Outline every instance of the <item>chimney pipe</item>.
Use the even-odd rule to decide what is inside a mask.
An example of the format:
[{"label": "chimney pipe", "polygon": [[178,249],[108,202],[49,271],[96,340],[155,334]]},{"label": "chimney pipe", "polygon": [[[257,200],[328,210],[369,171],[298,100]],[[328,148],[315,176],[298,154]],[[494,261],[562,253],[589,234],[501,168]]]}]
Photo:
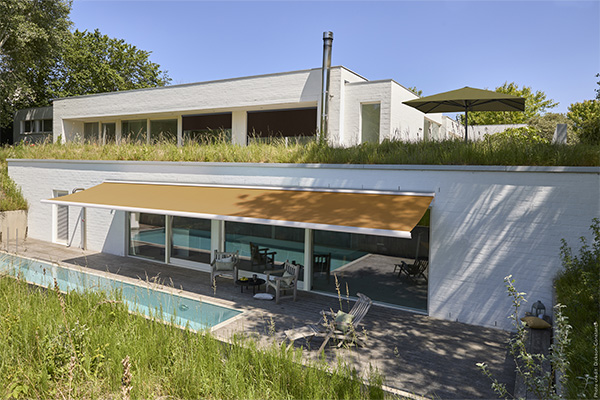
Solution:
[{"label": "chimney pipe", "polygon": [[329,91],[330,89],[330,77],[331,57],[333,37],[333,33],[329,31],[323,32],[323,54],[322,77],[321,115],[320,122],[319,137],[323,140],[327,138],[328,132]]}]

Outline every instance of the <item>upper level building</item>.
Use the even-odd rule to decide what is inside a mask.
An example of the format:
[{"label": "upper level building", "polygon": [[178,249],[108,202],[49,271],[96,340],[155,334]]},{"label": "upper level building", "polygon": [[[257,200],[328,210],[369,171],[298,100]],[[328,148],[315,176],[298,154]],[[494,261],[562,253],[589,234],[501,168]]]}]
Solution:
[{"label": "upper level building", "polygon": [[[92,141],[102,143],[129,141],[147,142],[168,141],[179,144],[192,140],[202,142],[211,140],[216,135],[221,135],[235,144],[244,145],[256,140],[263,141],[275,137],[299,140],[314,138],[318,134],[322,103],[321,68],[136,90],[122,91],[54,99],[52,109],[52,135],[54,141]],[[346,147],[367,142],[380,142],[387,139],[413,141],[451,137],[441,114],[425,114],[401,103],[419,97],[392,79],[371,81],[342,66],[330,67],[327,126],[326,138],[331,145]],[[33,136],[27,136],[33,125],[29,120],[18,120],[20,110],[15,117],[15,143]],[[38,129],[45,132],[50,127],[45,116]]]}]

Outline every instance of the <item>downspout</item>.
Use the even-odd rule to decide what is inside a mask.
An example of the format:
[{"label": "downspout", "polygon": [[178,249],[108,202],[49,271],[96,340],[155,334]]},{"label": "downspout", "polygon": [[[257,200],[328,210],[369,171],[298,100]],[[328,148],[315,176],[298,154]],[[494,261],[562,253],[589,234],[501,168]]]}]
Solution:
[{"label": "downspout", "polygon": [[323,54],[322,77],[321,114],[319,132],[319,140],[326,140],[328,135],[328,121],[329,101],[330,79],[331,57],[333,37],[333,33],[329,31],[323,32]]}]

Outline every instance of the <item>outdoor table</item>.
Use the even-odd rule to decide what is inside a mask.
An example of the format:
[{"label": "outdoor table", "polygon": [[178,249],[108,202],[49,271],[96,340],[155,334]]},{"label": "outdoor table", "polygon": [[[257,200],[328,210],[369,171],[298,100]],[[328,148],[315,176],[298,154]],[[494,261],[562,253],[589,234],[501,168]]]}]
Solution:
[{"label": "outdoor table", "polygon": [[241,291],[243,294],[243,288],[245,287],[247,288],[252,287],[253,289],[253,294],[257,294],[256,293],[257,286],[260,290],[260,286],[266,283],[267,282],[263,279],[258,278],[256,279],[249,278],[248,280],[236,280],[235,284],[240,286],[241,287]]}]

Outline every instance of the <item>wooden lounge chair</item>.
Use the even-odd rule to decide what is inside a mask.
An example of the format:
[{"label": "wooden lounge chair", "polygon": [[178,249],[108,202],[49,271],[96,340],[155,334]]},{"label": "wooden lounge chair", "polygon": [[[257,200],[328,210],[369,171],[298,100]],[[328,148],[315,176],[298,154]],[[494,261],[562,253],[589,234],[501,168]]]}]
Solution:
[{"label": "wooden lounge chair", "polygon": [[227,275],[232,276],[234,285],[238,278],[238,270],[237,266],[239,259],[238,251],[234,252],[222,252],[215,250],[214,257],[211,263],[211,285],[215,286],[215,278],[218,276]]},{"label": "wooden lounge chair", "polygon": [[320,353],[332,339],[338,341],[338,347],[340,347],[345,343],[352,343],[360,346],[364,346],[364,342],[358,337],[357,328],[369,310],[372,304],[372,300],[368,297],[360,293],[357,293],[358,299],[352,308],[347,314],[351,317],[347,317],[339,313],[326,312],[322,311],[320,321],[316,324],[311,324],[298,328],[284,331],[287,340],[292,342],[301,338],[306,338],[310,341],[314,337],[323,337],[324,339],[319,349]]},{"label": "wooden lounge chair", "polygon": [[257,268],[262,267],[262,269],[269,268],[274,268],[275,262],[274,258],[276,253],[275,251],[270,252],[268,248],[261,248],[251,242],[249,244],[250,248],[251,258],[251,269],[254,270],[255,265]]},{"label": "wooden lounge chair", "polygon": [[399,279],[404,272],[411,280],[416,280],[416,278],[420,277],[424,278],[427,283],[428,277],[424,274],[428,267],[428,260],[424,260],[416,259],[413,264],[408,264],[402,260],[400,264],[395,264],[394,273],[398,270],[398,277]]},{"label": "wooden lounge chair", "polygon": [[[283,264],[282,269],[271,271],[265,271],[266,277],[266,290],[267,294],[270,286],[275,289],[275,296],[276,304],[278,304],[280,299],[284,298],[281,294],[286,291],[293,291],[292,295],[284,296],[287,297],[293,297],[293,300],[296,301],[297,289],[297,284],[299,275],[300,265],[292,264],[287,261]],[[272,274],[283,274],[280,276],[275,276]]]}]

